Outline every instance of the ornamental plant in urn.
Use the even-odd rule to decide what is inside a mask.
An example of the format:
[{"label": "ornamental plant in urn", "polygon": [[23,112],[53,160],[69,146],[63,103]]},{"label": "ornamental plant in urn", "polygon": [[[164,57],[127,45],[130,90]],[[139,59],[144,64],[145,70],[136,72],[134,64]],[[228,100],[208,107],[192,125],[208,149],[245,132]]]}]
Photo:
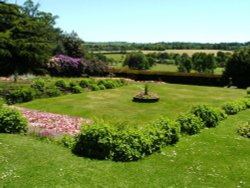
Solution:
[{"label": "ornamental plant in urn", "polygon": [[150,93],[149,91],[149,87],[147,83],[146,83],[144,87],[144,91],[139,93],[135,96],[133,98],[133,102],[140,102],[147,103],[158,102],[160,98],[159,97],[158,95],[154,93]]}]

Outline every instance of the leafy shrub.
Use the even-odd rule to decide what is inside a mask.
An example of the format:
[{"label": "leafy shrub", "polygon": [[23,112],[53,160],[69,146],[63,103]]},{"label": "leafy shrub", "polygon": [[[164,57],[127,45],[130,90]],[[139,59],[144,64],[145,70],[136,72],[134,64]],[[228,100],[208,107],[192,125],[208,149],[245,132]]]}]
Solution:
[{"label": "leafy shrub", "polygon": [[75,147],[76,141],[75,137],[70,136],[68,135],[64,135],[62,139],[60,141],[64,146],[70,149],[73,149]]},{"label": "leafy shrub", "polygon": [[199,106],[194,106],[191,111],[191,113],[198,117],[202,119],[202,120],[205,124],[205,126],[210,128],[211,127],[216,127],[221,119],[222,118],[221,116],[215,108],[209,106],[203,105],[197,105]]},{"label": "leafy shrub", "polygon": [[46,88],[44,94],[42,94],[46,97],[56,97],[61,95],[62,93],[58,88],[53,85],[51,86]]},{"label": "leafy shrub", "polygon": [[247,97],[240,100],[245,104],[246,108],[250,108],[250,98]]},{"label": "leafy shrub", "polygon": [[98,85],[94,84],[90,84],[89,87],[92,91],[96,91],[100,89]]},{"label": "leafy shrub", "polygon": [[250,138],[250,125],[248,121],[246,124],[240,127],[237,131],[238,134],[244,137],[249,138]]},{"label": "leafy shrub", "polygon": [[89,88],[87,87],[91,84],[90,83],[88,79],[83,79],[85,80],[81,80],[79,83],[79,85],[83,88]]},{"label": "leafy shrub", "polygon": [[152,145],[152,142],[150,138],[141,131],[139,130],[128,130],[130,131],[125,131],[121,132],[115,137],[113,150],[111,155],[113,160],[118,161],[135,161],[151,153],[153,153],[149,151]]},{"label": "leafy shrub", "polygon": [[14,109],[3,107],[4,108],[0,108],[0,133],[19,133],[26,132],[27,130],[27,124],[28,126],[26,119],[23,118],[22,114],[18,111]]},{"label": "leafy shrub", "polygon": [[71,88],[79,85],[77,81],[71,81],[69,84],[70,89]]},{"label": "leafy shrub", "polygon": [[105,90],[107,88],[103,85],[98,85],[99,89],[101,90]]},{"label": "leafy shrub", "polygon": [[6,96],[5,96],[7,103],[8,104],[12,104],[26,102],[33,100],[34,96],[35,98],[35,93],[32,89],[28,88],[19,88],[21,89],[14,90],[10,90]]},{"label": "leafy shrub", "polygon": [[106,80],[102,83],[105,87],[107,89],[112,89],[116,87],[116,86],[113,80],[109,79],[107,80]]},{"label": "leafy shrub", "polygon": [[247,91],[247,95],[250,95],[250,87],[249,87],[245,90]]},{"label": "leafy shrub", "polygon": [[130,129],[118,130],[103,122],[96,122],[92,125],[83,127],[82,131],[76,139],[76,144],[72,151],[76,154],[83,156],[100,159],[111,159],[117,161],[134,161],[139,159],[154,152],[167,145],[176,143],[179,139],[179,130],[176,123],[171,121],[167,119],[162,118],[146,128],[142,129]]},{"label": "leafy shrub", "polygon": [[214,111],[219,118],[219,121],[221,121],[227,118],[228,115],[227,115],[223,109],[219,108],[213,108]]},{"label": "leafy shrub", "polygon": [[0,97],[0,109],[5,102],[4,98]]},{"label": "leafy shrub", "polygon": [[60,90],[64,90],[68,88],[68,87],[65,81],[63,80],[58,80],[55,82],[55,86],[59,88]]},{"label": "leafy shrub", "polygon": [[101,159],[109,159],[113,157],[111,157],[114,145],[114,139],[116,135],[116,130],[107,124],[103,122],[96,122],[89,126],[84,126],[80,133],[77,137],[76,140],[76,144],[74,148],[73,147],[73,152],[78,155],[92,158]]},{"label": "leafy shrub", "polygon": [[71,92],[75,94],[82,93],[82,88],[81,87],[76,85],[77,86],[73,86],[70,88]]},{"label": "leafy shrub", "polygon": [[164,143],[165,145],[174,144],[178,142],[179,141],[179,137],[180,129],[177,123],[166,118],[160,118],[152,123],[152,126],[161,130],[164,131]]},{"label": "leafy shrub", "polygon": [[41,79],[36,79],[38,80],[34,80],[31,85],[31,89],[32,88],[38,91],[43,92],[44,92],[46,84],[45,85],[45,80]]},{"label": "leafy shrub", "polygon": [[231,115],[236,114],[242,110],[245,110],[247,107],[245,102],[241,101],[231,101],[233,102],[228,102],[223,105],[222,108],[225,112],[226,114]]},{"label": "leafy shrub", "polygon": [[180,115],[177,119],[177,121],[180,125],[181,132],[187,134],[191,135],[196,134],[200,132],[200,129],[204,128],[204,123],[201,118],[196,116],[193,114],[187,114],[183,115]]}]

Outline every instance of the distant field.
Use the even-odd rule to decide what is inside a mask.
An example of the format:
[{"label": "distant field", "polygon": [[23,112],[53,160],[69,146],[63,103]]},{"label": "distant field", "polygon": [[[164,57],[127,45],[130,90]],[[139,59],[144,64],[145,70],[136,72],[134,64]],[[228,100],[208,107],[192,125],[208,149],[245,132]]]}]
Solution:
[{"label": "distant field", "polygon": [[[178,70],[177,66],[175,65],[158,64],[157,64],[151,68],[151,70],[158,71],[174,72],[177,72]],[[222,74],[224,70],[224,68],[216,68],[214,73],[217,74]],[[122,68],[122,63],[116,63],[118,64],[113,65],[117,68]],[[192,72],[194,72],[193,70]]]},{"label": "distant field", "polygon": [[227,52],[233,53],[232,52],[232,51],[215,50],[192,50],[187,49],[183,50],[173,50],[157,51],[151,51],[153,50],[146,51],[146,50],[141,52],[145,53],[143,54],[154,53],[161,53],[165,52],[170,53],[176,53],[181,54],[186,53],[191,56],[192,55],[195,53],[199,52],[211,54],[217,54],[218,51]]}]

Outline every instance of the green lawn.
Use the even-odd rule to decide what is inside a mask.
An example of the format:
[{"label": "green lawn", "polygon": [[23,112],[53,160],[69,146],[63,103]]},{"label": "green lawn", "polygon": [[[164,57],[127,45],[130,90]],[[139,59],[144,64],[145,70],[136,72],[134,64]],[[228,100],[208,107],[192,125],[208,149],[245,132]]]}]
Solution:
[{"label": "green lawn", "polygon": [[242,123],[250,119],[250,109],[229,118],[221,123],[218,127],[204,130],[199,134],[194,136],[182,138],[175,146],[164,148],[161,153],[156,153],[144,159],[137,162],[124,163],[118,162],[92,160],[75,156],[68,150],[60,146],[42,141],[31,137],[16,135],[0,134],[0,187],[22,187],[26,188],[41,187],[133,187],[153,187],[157,188],[162,187],[198,187],[249,187],[250,183],[250,158],[250,140],[237,135],[236,130]]},{"label": "green lawn", "polygon": [[160,97],[160,102],[148,104],[132,102],[132,97],[139,92],[143,90],[144,84],[131,84],[127,86],[115,89],[91,92],[86,92],[82,94],[67,95],[61,97],[37,100],[19,105],[23,107],[36,109],[44,111],[83,117],[88,118],[102,118],[108,120],[112,120],[127,121],[133,124],[147,123],[161,116],[166,116],[173,119],[180,113],[189,110],[193,105],[200,104],[210,104],[214,106],[219,106],[226,101],[242,98],[246,94],[246,90],[214,87],[193,86],[172,84],[158,84],[154,83],[149,85],[149,91],[157,93]]}]

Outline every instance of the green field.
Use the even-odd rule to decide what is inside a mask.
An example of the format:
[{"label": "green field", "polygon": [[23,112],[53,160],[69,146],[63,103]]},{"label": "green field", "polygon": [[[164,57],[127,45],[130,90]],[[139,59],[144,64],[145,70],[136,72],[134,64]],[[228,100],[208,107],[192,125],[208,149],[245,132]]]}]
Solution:
[{"label": "green field", "polygon": [[192,86],[171,84],[149,84],[149,90],[158,94],[161,98],[159,103],[145,104],[132,102],[132,97],[143,90],[144,84],[131,84],[127,86],[115,89],[92,92],[86,92],[82,94],[68,95],[61,97],[37,100],[21,104],[20,106],[28,108],[32,108],[44,111],[66,114],[88,118],[99,118],[110,119],[133,122],[148,122],[157,118],[163,115],[174,119],[180,112],[186,112],[193,105],[202,103],[203,104],[210,104],[216,106],[220,106],[223,102],[243,97],[245,94],[245,90],[211,87]]}]

